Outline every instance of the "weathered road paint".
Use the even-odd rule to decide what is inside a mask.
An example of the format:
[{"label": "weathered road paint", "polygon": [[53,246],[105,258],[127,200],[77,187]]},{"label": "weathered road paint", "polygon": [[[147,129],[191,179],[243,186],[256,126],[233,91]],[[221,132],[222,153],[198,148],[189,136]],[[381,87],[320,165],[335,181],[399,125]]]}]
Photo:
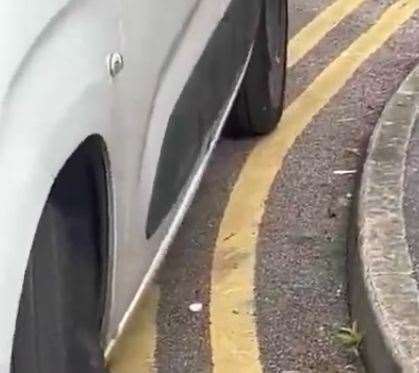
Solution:
[{"label": "weathered road paint", "polygon": [[260,361],[254,310],[254,279],[256,255],[255,251],[259,227],[265,208],[265,202],[274,179],[281,168],[284,157],[296,139],[319,112],[339,91],[368,57],[380,48],[393,33],[419,9],[419,0],[402,0],[389,7],[371,28],[357,39],[318,76],[313,82],[286,110],[277,131],[260,141],[249,156],[243,168],[232,192],[220,227],[214,255],[211,289],[211,301],[210,305],[211,319],[210,327],[214,372],[219,373],[243,372],[256,373],[263,371]]},{"label": "weathered road paint", "polygon": [[309,23],[294,37],[290,40],[288,48],[288,67],[291,68],[296,64],[317,44],[322,40],[324,36],[364,2],[364,0],[338,0],[328,7]]},{"label": "weathered road paint", "polygon": [[146,372],[148,373],[155,372],[154,365],[154,353],[156,345],[156,320],[159,298],[159,290],[157,286],[151,286],[142,299],[129,322],[129,324],[124,333],[115,346],[109,359],[108,367],[111,373],[133,373]]}]

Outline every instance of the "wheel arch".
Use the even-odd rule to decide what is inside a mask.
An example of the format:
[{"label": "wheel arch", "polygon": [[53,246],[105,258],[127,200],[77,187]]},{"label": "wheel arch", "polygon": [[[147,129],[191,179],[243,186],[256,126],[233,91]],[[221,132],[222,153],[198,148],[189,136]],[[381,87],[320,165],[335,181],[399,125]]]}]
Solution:
[{"label": "wheel arch", "polygon": [[[103,292],[103,309],[104,313],[102,322],[103,338],[105,338],[106,326],[108,319],[109,304],[112,289],[111,285],[113,265],[113,194],[111,175],[110,160],[108,154],[107,146],[103,137],[98,134],[92,134],[87,137],[74,151],[64,164],[57,176],[55,180],[52,188],[62,188],[60,195],[63,196],[71,192],[72,185],[66,182],[68,177],[78,181],[83,177],[91,179],[95,190],[91,191],[95,198],[97,217],[100,221],[99,224],[100,230],[99,234],[101,242],[100,249],[102,280],[102,284],[105,288]],[[85,196],[77,195],[73,195],[75,204],[85,204],[82,208],[89,208],[86,204]],[[89,166],[85,174],[80,168],[80,164]]]},{"label": "wheel arch", "polygon": [[[90,316],[86,317],[85,311],[71,313],[75,318],[87,323],[84,338],[91,341],[88,346],[94,346],[93,341],[103,336],[103,326],[108,286],[109,248],[109,205],[106,160],[106,148],[101,136],[91,135],[82,142],[67,160],[59,172],[50,191],[39,222],[25,271],[25,276],[21,294],[16,322],[12,358],[12,372],[16,368],[18,372],[30,369],[35,366],[42,370],[59,366],[59,362],[53,360],[41,361],[34,360],[39,347],[29,342],[36,335],[45,342],[55,332],[44,334],[40,332],[33,334],[39,325],[44,329],[50,327],[45,322],[45,318],[53,318],[60,313],[60,307],[71,307],[70,300],[85,296],[83,304],[90,308]],[[51,352],[53,357],[65,356],[67,350],[60,350],[60,342],[62,337],[71,344],[75,331],[73,327],[69,328],[69,323],[67,327],[59,328],[64,333],[57,340]],[[88,347],[98,358],[102,355],[99,344],[95,347]],[[39,315],[38,304],[44,311],[43,316]],[[56,299],[57,303],[50,303],[49,299]],[[39,356],[47,356],[45,352]]]},{"label": "wheel arch", "polygon": [[[98,185],[97,190],[103,203],[102,208],[106,212],[107,238],[107,298],[106,303],[112,299],[111,275],[113,271],[113,185],[110,160],[107,143],[102,135],[95,133],[84,135],[80,140],[72,139],[73,146],[66,144],[65,149],[73,149],[69,151],[63,149],[55,154],[51,151],[56,150],[56,145],[44,143],[43,147],[50,147],[51,155],[48,165],[45,158],[33,159],[17,170],[14,164],[6,165],[0,161],[0,173],[4,181],[0,187],[0,203],[3,207],[0,211],[0,289],[4,303],[0,318],[0,372],[9,371],[12,353],[12,349],[17,315],[23,287],[24,276],[38,223],[46,202],[54,184],[59,178],[60,173],[66,166],[68,161],[73,157],[88,157],[100,167],[105,177],[104,185]],[[106,304],[103,325],[105,330],[108,320],[108,304]],[[9,170],[10,178],[5,178]],[[19,159],[18,164],[23,164]],[[14,147],[13,153],[17,152]],[[43,166],[39,167],[40,161]]]}]

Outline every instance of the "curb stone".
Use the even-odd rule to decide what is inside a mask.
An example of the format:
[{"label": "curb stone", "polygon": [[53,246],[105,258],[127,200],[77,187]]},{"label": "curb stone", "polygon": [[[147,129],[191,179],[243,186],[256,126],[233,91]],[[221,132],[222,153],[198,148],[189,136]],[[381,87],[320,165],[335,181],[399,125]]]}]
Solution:
[{"label": "curb stone", "polygon": [[404,181],[408,147],[414,125],[419,113],[419,65],[402,84],[387,105],[375,129],[370,142],[361,182],[352,229],[351,246],[348,265],[349,275],[349,290],[352,316],[359,324],[364,337],[362,353],[368,370],[374,373],[419,372],[419,294],[416,281],[413,276],[414,270],[406,238],[405,222],[403,213]]}]

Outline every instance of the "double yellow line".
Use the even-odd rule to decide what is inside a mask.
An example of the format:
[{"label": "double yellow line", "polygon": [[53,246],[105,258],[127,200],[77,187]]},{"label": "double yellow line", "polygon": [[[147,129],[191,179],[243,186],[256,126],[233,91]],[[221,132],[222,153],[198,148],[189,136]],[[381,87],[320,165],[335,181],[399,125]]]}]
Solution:
[{"label": "double yellow line", "polygon": [[[211,318],[210,328],[214,373],[246,372],[257,373],[262,371],[254,312],[254,278],[256,259],[256,245],[261,221],[269,191],[275,177],[281,168],[284,157],[296,139],[315,116],[345,84],[361,64],[385,42],[419,7],[419,0],[401,0],[386,10],[376,24],[363,34],[322,72],[314,81],[286,110],[277,131],[260,141],[249,156],[241,172],[231,195],[222,220],[215,249],[212,274],[210,312]],[[314,44],[308,37],[319,24],[315,20],[303,33],[304,37],[296,37],[297,42],[291,41],[290,55],[303,56]],[[297,62],[297,57],[291,57],[291,61]],[[333,26],[335,22],[329,22],[329,26]],[[324,17],[320,16],[322,26]]]},{"label": "double yellow line", "polygon": [[327,33],[337,25],[352,12],[362,4],[364,0],[338,0],[323,11],[290,40],[289,44],[288,67],[292,67],[297,63],[312,49],[320,42]]},{"label": "double yellow line", "polygon": [[[254,312],[254,278],[256,258],[256,245],[259,232],[259,226],[264,212],[266,199],[276,174],[280,171],[284,157],[299,135],[315,116],[345,84],[361,64],[373,53],[406,21],[419,9],[419,0],[399,0],[385,11],[375,25],[362,35],[324,70],[313,82],[286,110],[277,131],[260,141],[249,156],[233,189],[220,226],[214,254],[212,273],[210,312],[211,322],[210,326],[212,353],[215,373],[247,372],[252,373],[262,373]],[[142,301],[126,332],[115,348],[110,357],[109,366],[112,373],[154,372],[154,355],[156,344],[156,319],[158,304],[158,290],[152,289]],[[292,67],[302,58],[333,28],[343,19],[361,4],[364,0],[337,0],[303,29],[290,41],[288,66]]]}]

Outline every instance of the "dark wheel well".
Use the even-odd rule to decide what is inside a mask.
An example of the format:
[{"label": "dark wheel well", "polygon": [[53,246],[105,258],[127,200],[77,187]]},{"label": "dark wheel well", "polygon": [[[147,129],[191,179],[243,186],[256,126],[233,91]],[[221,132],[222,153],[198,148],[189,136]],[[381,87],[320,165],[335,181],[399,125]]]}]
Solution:
[{"label": "dark wheel well", "polygon": [[12,359],[12,373],[31,372],[38,373],[86,371],[97,373],[104,371],[104,365],[101,338],[105,309],[108,279],[109,237],[107,162],[105,144],[100,136],[92,135],[87,138],[69,158],[59,173],[54,183],[40,219],[27,266],[16,325]]},{"label": "dark wheel well", "polygon": [[[105,308],[108,279],[109,253],[109,187],[107,166],[108,161],[105,141],[98,135],[91,135],[83,141],[66,162],[55,180],[50,197],[54,194],[61,206],[73,209],[76,205],[80,214],[86,214],[91,213],[86,210],[94,206],[94,211],[95,217],[99,224],[95,227],[99,230],[90,233],[100,238],[100,266],[102,274],[102,283],[105,287],[101,293],[104,298],[101,300],[103,309]],[[86,181],[91,189],[90,197],[80,193],[79,187],[84,185]],[[73,234],[76,246],[80,237]],[[93,200],[89,199],[93,196]]]}]

